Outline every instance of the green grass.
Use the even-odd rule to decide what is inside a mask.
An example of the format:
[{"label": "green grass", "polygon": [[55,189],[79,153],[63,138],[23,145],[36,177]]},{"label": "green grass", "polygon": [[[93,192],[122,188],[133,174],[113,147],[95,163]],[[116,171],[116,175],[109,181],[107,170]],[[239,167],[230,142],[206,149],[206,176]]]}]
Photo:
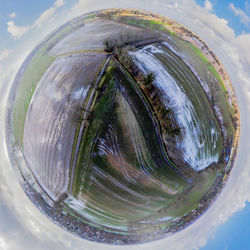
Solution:
[{"label": "green grass", "polygon": [[43,47],[36,53],[27,67],[22,77],[19,85],[17,89],[17,93],[13,109],[12,118],[13,116],[13,124],[14,134],[15,140],[17,140],[20,146],[23,147],[23,140],[24,126],[26,117],[31,100],[38,83],[43,75],[47,69],[55,59],[55,58],[46,54]]},{"label": "green grass", "polygon": [[[166,31],[173,35],[173,36],[177,36],[177,34],[171,30],[170,30],[165,27],[163,27],[162,23],[158,21],[153,20],[141,19],[129,18],[129,15],[126,20],[118,20],[120,21],[124,23],[125,23],[148,29],[149,28],[153,30],[154,31]],[[116,18],[113,19],[116,20]]]},{"label": "green grass", "polygon": [[[108,87],[105,92],[105,96],[99,102],[95,104],[95,100],[93,101],[94,107],[91,120],[90,119],[90,124],[84,132],[81,141],[81,145],[79,151],[76,167],[75,176],[71,176],[73,183],[72,193],[76,198],[83,184],[83,189],[86,189],[89,184],[87,178],[91,171],[89,166],[90,162],[90,155],[93,148],[95,142],[93,138],[96,138],[98,132],[101,128],[102,123],[104,118],[107,117],[106,115],[109,110],[109,105],[112,98],[113,93],[114,83],[108,72],[106,78]],[[86,175],[84,178],[84,174]]]},{"label": "green grass", "polygon": [[208,69],[213,75],[217,80],[219,84],[214,84],[213,86],[214,90],[213,93],[216,100],[216,104],[219,108],[221,114],[223,118],[223,122],[226,128],[227,132],[227,138],[231,138],[234,136],[235,130],[232,122],[231,115],[234,117],[234,111],[231,107],[226,96],[227,89],[219,74],[213,66],[205,56],[198,48],[193,45],[189,43],[186,44],[199,56],[199,57],[205,64],[208,68]]},{"label": "green grass", "polygon": [[[115,117],[117,113],[116,113],[112,103],[114,103],[113,98],[115,93],[114,90],[115,82],[120,82],[124,83],[125,79],[130,84],[127,78],[121,77],[121,71],[114,70],[114,73],[111,68],[105,81],[104,85],[106,88],[104,92],[97,94],[99,95],[94,106],[92,119],[82,138],[81,146],[79,152],[73,184],[72,194],[75,198],[87,195],[88,199],[87,206],[91,206],[95,203],[95,211],[98,211],[105,203],[105,208],[102,208],[101,215],[86,208],[82,213],[92,214],[102,223],[108,224],[115,227],[117,226],[117,221],[113,221],[114,217],[124,220],[125,218],[125,225],[122,221],[118,226],[126,226],[126,220],[140,220],[142,217],[141,213],[136,212],[139,208],[136,206],[128,206],[127,202],[121,201],[118,200],[105,190],[101,191],[91,182],[91,178],[96,178],[98,182],[105,186],[115,194],[133,201],[139,204],[144,203],[142,199],[129,194],[125,195],[123,190],[120,190],[119,186],[114,185],[108,178],[103,178],[92,171],[93,164],[106,173],[113,177],[119,182],[144,195],[150,194],[154,197],[167,197],[164,201],[155,199],[157,200],[150,202],[150,210],[147,208],[141,210],[149,215],[158,211],[158,209],[172,201],[176,195],[170,195],[162,191],[159,187],[127,183],[120,171],[112,167],[105,157],[96,156],[93,158],[92,153],[98,156],[98,151],[95,150],[95,144],[96,138],[105,138],[107,131],[106,125],[112,123],[112,126],[116,126],[118,121]],[[178,192],[183,191],[182,182],[181,178],[176,177],[177,173],[173,174],[171,169],[166,171],[169,172],[172,177],[177,179],[177,182],[180,181],[180,186],[176,187],[176,181],[173,188],[178,188]],[[165,186],[172,186],[171,181],[165,171],[165,177],[159,179]],[[129,95],[131,95],[134,90],[127,86],[124,88],[129,88]],[[112,220],[107,219],[103,215],[109,216]],[[123,212],[120,206],[125,207]],[[146,154],[149,156],[153,152]],[[158,173],[158,168],[154,170]],[[106,201],[110,199],[110,203]],[[139,135],[144,137],[146,135]],[[160,177],[161,173],[157,176]]]},{"label": "green grass", "polygon": [[[218,107],[223,118],[223,122],[225,126],[227,133],[227,137],[231,139],[235,132],[231,117],[235,117],[235,112],[229,103],[226,92],[226,88],[223,82],[222,85],[222,79],[220,78],[218,73],[213,66],[201,51],[193,45],[188,42],[184,41],[180,39],[174,39],[175,43],[173,46],[178,50],[179,49],[189,56],[196,63],[195,68],[200,77],[206,84],[209,80],[210,84],[207,84],[210,90],[214,97],[216,106]],[[208,71],[211,73],[211,77],[208,76]],[[212,81],[210,80],[212,76]]]},{"label": "green grass", "polygon": [[226,87],[219,74],[211,63],[201,51],[201,50],[196,47],[192,44],[191,43],[187,43],[188,46],[197,53],[197,54],[207,66],[209,71],[214,75],[221,85],[222,88],[225,93],[227,91]]},{"label": "green grass", "polygon": [[178,217],[183,216],[191,212],[192,210],[197,208],[201,199],[208,191],[213,184],[216,178],[216,174],[217,172],[216,170],[210,171],[211,170],[207,170],[204,173],[208,175],[204,176],[200,176],[197,183],[195,183],[194,187],[186,194],[181,197],[181,199],[176,201],[173,205],[169,206],[167,210],[169,216]]}]

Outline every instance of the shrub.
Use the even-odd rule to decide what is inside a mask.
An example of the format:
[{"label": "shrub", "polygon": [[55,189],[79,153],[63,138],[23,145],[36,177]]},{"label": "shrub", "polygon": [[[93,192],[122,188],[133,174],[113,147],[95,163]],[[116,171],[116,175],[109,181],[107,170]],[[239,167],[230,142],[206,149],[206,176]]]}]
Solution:
[{"label": "shrub", "polygon": [[150,85],[154,82],[155,78],[156,78],[154,73],[152,72],[150,73],[148,73],[145,77],[143,81],[143,83],[145,86]]}]

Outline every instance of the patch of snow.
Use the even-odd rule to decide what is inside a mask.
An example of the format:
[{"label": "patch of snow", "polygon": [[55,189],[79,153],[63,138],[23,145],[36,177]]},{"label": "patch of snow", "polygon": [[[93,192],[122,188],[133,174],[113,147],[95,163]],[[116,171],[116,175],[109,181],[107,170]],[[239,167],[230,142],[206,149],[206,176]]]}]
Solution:
[{"label": "patch of snow", "polygon": [[84,202],[80,200],[78,200],[71,196],[69,196],[65,201],[66,204],[70,206],[68,207],[70,207],[76,211],[80,212],[81,213],[82,211],[86,206]]},{"label": "patch of snow", "polygon": [[162,42],[163,45],[165,46],[180,58],[181,58],[181,59],[189,68],[199,81],[203,89],[208,96],[211,97],[211,93],[209,88],[206,83],[201,80],[198,74],[193,66],[187,58],[185,54],[180,52],[180,51],[175,50],[170,44],[166,42]]},{"label": "patch of snow", "polygon": [[194,170],[199,171],[204,169],[209,166],[209,165],[218,161],[219,156],[216,150],[212,150],[210,145],[216,145],[217,139],[217,133],[211,130],[211,132],[207,131],[204,125],[198,116],[191,101],[187,96],[182,88],[178,84],[174,78],[169,74],[167,70],[158,59],[153,55],[156,53],[164,54],[165,52],[152,45],[149,45],[135,52],[130,52],[130,53],[139,69],[145,74],[152,72],[154,71],[156,78],[153,84],[164,93],[163,100],[166,107],[169,107],[169,100],[174,101],[174,111],[176,115],[176,119],[180,127],[185,129],[182,138],[177,137],[177,146],[182,150],[184,159]]},{"label": "patch of snow", "polygon": [[72,94],[72,98],[77,100],[80,99],[84,98],[86,96],[89,89],[90,85],[86,86],[86,87],[84,86],[77,90]]}]

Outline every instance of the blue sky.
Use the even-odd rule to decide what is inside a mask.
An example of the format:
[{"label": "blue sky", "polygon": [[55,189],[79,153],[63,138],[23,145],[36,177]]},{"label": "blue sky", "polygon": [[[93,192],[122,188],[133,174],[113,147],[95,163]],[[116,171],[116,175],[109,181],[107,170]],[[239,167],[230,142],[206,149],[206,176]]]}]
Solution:
[{"label": "blue sky", "polygon": [[[8,27],[7,24],[8,21],[13,21],[19,25],[17,26],[27,26],[34,22],[41,14],[44,11],[48,9],[53,6],[54,0],[48,0],[36,1],[24,0],[20,1],[18,0],[9,0],[7,1],[0,1],[0,35],[5,38],[0,40],[0,49],[8,46],[9,47],[15,46],[17,41],[13,40],[11,34],[7,30]],[[13,17],[9,16],[14,13]],[[71,0],[67,2],[72,2]]]},{"label": "blue sky", "polygon": [[[218,16],[225,19],[229,22],[229,26],[233,28],[236,34],[242,34],[240,33],[250,32],[250,0],[246,1],[242,0],[239,1],[235,0],[231,1],[225,0],[210,0],[211,3],[213,7],[213,12]],[[241,22],[241,18],[240,14],[236,15],[237,10],[240,11],[241,9],[242,13],[242,17],[244,15],[243,12],[248,16],[248,20],[243,21],[243,19]],[[198,0],[196,1],[199,5],[204,6],[205,2],[204,0]]]},{"label": "blue sky", "polygon": [[[15,46],[17,42],[11,35],[7,30],[8,28],[7,22],[12,21],[10,22],[18,23],[18,26],[24,27],[29,26],[37,20],[42,13],[47,10],[52,6],[55,1],[53,0],[34,1],[30,0],[10,0],[6,1],[0,1],[0,36],[5,39],[0,39],[0,51],[8,46],[10,48]],[[211,12],[216,14],[219,17],[224,19],[228,21],[229,26],[233,29],[236,35],[250,32],[250,4],[249,0],[239,0],[241,1],[234,0],[230,1],[224,0],[212,0],[208,1],[200,0],[196,0],[197,4],[203,7],[205,6],[205,2],[209,2],[211,4],[212,8]],[[69,9],[72,5],[78,1],[75,0],[65,0],[63,6],[59,8]],[[9,15],[13,14],[12,17]]]},{"label": "blue sky", "polygon": [[[245,94],[238,99],[242,108],[242,131],[247,136],[242,136],[241,140],[246,146],[245,156],[240,159],[238,169],[232,177],[221,197],[205,215],[181,234],[172,240],[169,244],[179,244],[179,249],[187,249],[205,245],[202,249],[208,250],[219,249],[240,250],[250,249],[250,204],[246,201],[250,199],[250,172],[247,166],[249,159],[246,155],[248,153],[250,140],[247,129],[250,124],[247,119],[249,112],[250,101],[248,101],[250,88],[249,84],[250,80],[250,0],[212,0],[208,1],[200,0],[154,0],[67,0],[0,0],[0,99],[3,86],[10,82],[27,53],[50,31],[70,18],[93,9],[108,7],[141,7],[171,16],[194,30],[212,46],[227,68],[240,96],[241,92]],[[12,171],[7,168],[7,158],[6,166],[0,165],[0,250],[33,249],[32,246],[37,242],[36,249],[81,249],[83,242],[61,231],[49,221],[39,214],[36,208],[31,205],[14,180],[14,175],[4,171]],[[148,247],[148,249],[165,249],[166,244],[157,243],[157,248]],[[5,184],[6,176],[14,181],[11,185]],[[2,164],[4,156],[0,146],[0,159]],[[0,115],[0,127],[2,123],[2,104],[1,102]],[[88,249],[102,249],[91,245]],[[200,239],[196,238],[191,235],[199,235]],[[138,246],[133,249],[145,249]],[[28,227],[29,219],[32,223]],[[245,207],[240,209],[245,203]],[[0,136],[2,132],[0,128]]]},{"label": "blue sky", "polygon": [[250,227],[249,223],[250,219],[250,203],[247,202],[245,207],[241,210],[232,215],[230,219],[216,230],[216,234],[209,240],[207,244],[202,250],[219,250],[226,249],[245,250],[250,249]]}]

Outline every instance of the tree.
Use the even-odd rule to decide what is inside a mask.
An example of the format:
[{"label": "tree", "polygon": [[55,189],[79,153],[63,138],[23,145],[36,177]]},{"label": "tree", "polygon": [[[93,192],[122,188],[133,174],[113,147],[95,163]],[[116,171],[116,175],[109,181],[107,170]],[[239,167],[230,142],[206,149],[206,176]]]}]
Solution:
[{"label": "tree", "polygon": [[171,112],[172,112],[172,109],[168,108],[168,109],[163,108],[161,111],[161,113],[163,117],[167,115]]},{"label": "tree", "polygon": [[144,79],[143,82],[143,84],[147,86],[147,85],[151,85],[154,81],[156,77],[154,73],[152,72],[150,73],[148,73]]},{"label": "tree", "polygon": [[170,129],[168,132],[168,134],[172,136],[179,135],[180,135],[181,129],[179,128],[173,128],[175,129]]},{"label": "tree", "polygon": [[113,44],[113,42],[108,40],[106,40],[104,41],[105,49],[104,48],[105,51],[110,53],[111,51],[112,53],[115,47]]}]

